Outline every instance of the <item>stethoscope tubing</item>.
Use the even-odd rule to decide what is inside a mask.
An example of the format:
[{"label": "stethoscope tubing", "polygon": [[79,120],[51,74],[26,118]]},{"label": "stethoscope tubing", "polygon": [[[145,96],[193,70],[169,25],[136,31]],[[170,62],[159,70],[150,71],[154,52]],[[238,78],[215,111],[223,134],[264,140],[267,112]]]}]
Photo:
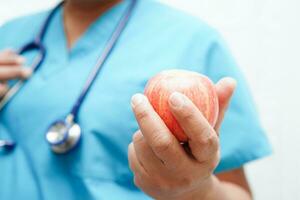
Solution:
[{"label": "stethoscope tubing", "polygon": [[117,26],[101,55],[96,62],[95,66],[93,70],[87,80],[83,88],[82,92],[78,98],[71,111],[70,112],[74,117],[76,121],[76,119],[77,115],[82,103],[83,103],[86,96],[91,88],[99,73],[101,69],[112,52],[118,41],[128,22],[130,17],[131,17],[132,10],[134,9],[137,0],[132,0],[132,2],[129,7],[122,19]]},{"label": "stethoscope tubing", "polygon": [[[76,120],[78,112],[87,95],[98,75],[102,67],[113,50],[119,38],[127,24],[127,23],[136,4],[137,0],[131,0],[132,2],[129,7],[122,19],[117,26],[115,31],[113,33],[101,55],[97,60],[95,66],[86,81],[81,93],[80,94],[70,112],[71,115],[73,115],[75,120]],[[42,41],[47,31],[48,26],[51,20],[56,12],[64,3],[63,1],[57,5],[50,13],[42,27],[40,32],[33,42],[26,45],[17,52],[21,54],[27,51],[37,49],[35,50],[39,50],[39,55],[35,59],[32,65],[33,72],[37,71],[42,64],[44,60],[46,55],[46,51]],[[15,96],[25,83],[25,80],[19,80],[3,97],[0,102],[0,112],[4,108],[11,99]]]},{"label": "stethoscope tubing", "polygon": [[[7,104],[19,91],[23,86],[25,84],[26,80],[19,80],[9,89],[3,97],[0,102],[0,112]],[[32,65],[37,67],[33,67],[32,70],[34,71],[42,64],[40,63],[44,56],[39,54],[35,59]]]},{"label": "stethoscope tubing", "polygon": [[[38,56],[35,58],[31,66],[32,66],[32,72],[36,72],[42,64],[46,55],[46,50],[42,42],[43,39],[47,30],[47,28],[51,20],[58,9],[63,5],[64,1],[60,3],[52,10],[47,18],[44,23],[40,31],[36,37],[33,41],[25,45],[16,52],[16,53],[21,55],[27,51],[34,50],[38,50],[39,52]],[[11,87],[1,99],[0,102],[0,111],[4,110],[3,109],[8,103],[19,91],[23,86],[25,84],[26,80],[19,80]]]},{"label": "stethoscope tubing", "polygon": [[[81,93],[73,107],[70,113],[66,119],[71,116],[72,120],[76,120],[76,117],[81,106],[91,87],[100,71],[101,67],[105,64],[105,62],[113,50],[130,17],[135,5],[138,0],[132,0],[132,2],[125,14],[119,23],[116,29],[112,35],[101,55],[98,59],[96,63],[95,67],[92,71],[85,84]],[[52,18],[58,9],[62,6],[64,2],[62,1],[53,9],[45,21],[42,27],[40,32],[32,43],[30,43],[21,48],[18,53],[21,54],[27,51],[37,49],[39,52],[38,56],[34,60],[32,66],[33,72],[36,72],[42,64],[45,58],[46,54],[46,50],[42,42],[46,32],[49,24]],[[25,156],[28,162],[29,168],[36,183],[37,184],[38,198],[42,200],[45,199],[42,189],[41,183],[33,164],[33,159],[27,146],[20,143],[20,148],[22,148]],[[26,81],[20,80],[9,90],[0,102],[0,112],[22,87]],[[0,146],[12,148],[15,146],[15,141],[14,135],[11,135],[13,141],[8,141],[0,140]]]},{"label": "stethoscope tubing", "polygon": [[[95,65],[88,77],[80,94],[74,104],[71,110],[62,121],[64,120],[71,128],[71,124],[76,124],[77,118],[78,113],[80,108],[92,86],[103,66],[115,47],[130,18],[134,8],[138,0],[131,0],[130,4],[125,13],[122,17],[108,41],[101,54],[97,60]],[[31,42],[25,45],[19,49],[18,54],[22,54],[28,51],[34,50],[38,50],[38,54],[35,58],[32,64],[32,69],[35,73],[40,67],[44,61],[46,54],[46,50],[43,43],[43,39],[47,31],[50,22],[56,12],[64,3],[64,1],[62,1],[52,10],[46,19],[40,31],[35,39]],[[23,86],[26,82],[26,80],[20,80],[11,87],[11,88],[4,96],[0,101],[0,112],[7,104],[18,92]],[[53,144],[50,141],[49,144]],[[71,121],[67,119],[72,119]],[[55,122],[52,124],[55,125]],[[49,129],[51,129],[51,125]]]},{"label": "stethoscope tubing", "polygon": [[[101,68],[113,50],[120,36],[125,28],[127,23],[136,4],[138,0],[130,0],[132,1],[128,9],[123,17],[119,23],[116,29],[112,35],[101,55],[98,59],[95,66],[87,80],[79,97],[78,98],[71,111],[67,116],[70,116],[75,119],[81,106],[91,87],[96,78],[99,73]],[[46,32],[49,24],[52,18],[58,9],[63,5],[64,1],[62,1],[52,10],[42,26],[41,30],[37,36],[34,41],[26,45],[17,52],[17,53],[21,54],[27,51],[32,50],[38,50],[39,52],[38,56],[34,60],[32,66],[33,72],[36,72],[42,64],[45,58],[46,54],[46,50],[42,42]],[[37,185],[38,196],[41,200],[45,199],[42,190],[40,181],[33,164],[33,158],[31,157],[29,149],[24,145],[20,144],[29,163],[29,167],[35,181]],[[0,102],[0,112],[22,87],[26,82],[25,80],[20,80],[7,92]],[[12,141],[8,141],[0,140],[0,145],[9,147],[14,148],[15,144],[14,136],[12,134]]]}]

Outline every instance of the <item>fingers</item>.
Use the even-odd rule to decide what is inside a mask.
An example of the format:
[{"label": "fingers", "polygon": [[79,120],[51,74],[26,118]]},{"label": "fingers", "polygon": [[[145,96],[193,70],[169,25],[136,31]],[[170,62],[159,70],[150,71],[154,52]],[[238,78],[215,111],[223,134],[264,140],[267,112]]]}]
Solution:
[{"label": "fingers", "polygon": [[12,79],[20,78],[21,79],[25,79],[31,76],[32,72],[33,71],[29,68],[14,67],[6,66],[5,67],[1,66],[0,69],[0,80],[2,81],[6,81]]},{"label": "fingers", "polygon": [[17,54],[13,51],[9,49],[8,50],[4,50],[4,51],[0,53],[0,68],[2,65],[11,66],[19,66],[24,64],[25,62],[25,58]]},{"label": "fingers", "polygon": [[176,92],[170,96],[169,103],[170,108],[174,116],[186,134],[188,139],[189,146],[194,157],[200,162],[204,162],[211,159],[219,150],[219,141],[218,137],[213,128],[202,114],[200,110],[194,105],[192,101],[188,99],[185,95],[180,93]]},{"label": "fingers", "polygon": [[25,79],[29,77],[32,73],[31,69],[27,68],[25,68],[19,67],[25,64],[25,58],[17,54],[13,51],[9,49],[8,49],[1,52],[0,53],[0,81],[6,81],[12,79],[20,78],[21,79]]},{"label": "fingers", "polygon": [[128,156],[129,166],[130,168],[135,174],[138,173],[142,175],[146,175],[147,174],[144,168],[139,161],[137,157],[135,149],[133,143],[131,143],[128,147]]},{"label": "fingers", "polygon": [[0,83],[0,100],[2,96],[3,97],[6,93],[8,89],[8,86],[6,84],[2,83]]},{"label": "fingers", "polygon": [[134,134],[133,139],[133,143],[136,154],[139,161],[143,165],[145,170],[148,172],[157,172],[157,170],[161,169],[165,166],[163,164],[154,153],[150,146],[149,146],[145,140],[143,135],[142,135],[141,131],[138,131]]},{"label": "fingers", "polygon": [[141,94],[137,94],[132,97],[132,107],[141,131],[145,139],[157,157],[166,165],[173,165],[183,160],[184,159],[188,159],[184,151],[177,140],[170,132],[164,123],[155,111],[145,96]]},{"label": "fingers", "polygon": [[144,167],[140,162],[137,155],[138,155],[133,143],[131,143],[128,148],[128,158],[129,166],[132,171],[134,175],[134,184],[141,189],[146,192],[151,192],[152,189],[154,184],[153,185],[153,181],[151,181],[151,178],[153,174],[148,174]]},{"label": "fingers", "polygon": [[216,84],[216,88],[218,96],[219,104],[219,116],[216,124],[215,127],[216,132],[219,133],[219,130],[221,126],[221,124],[224,118],[225,114],[230,102],[230,100],[233,94],[236,87],[236,81],[233,79],[228,77],[222,79]]}]

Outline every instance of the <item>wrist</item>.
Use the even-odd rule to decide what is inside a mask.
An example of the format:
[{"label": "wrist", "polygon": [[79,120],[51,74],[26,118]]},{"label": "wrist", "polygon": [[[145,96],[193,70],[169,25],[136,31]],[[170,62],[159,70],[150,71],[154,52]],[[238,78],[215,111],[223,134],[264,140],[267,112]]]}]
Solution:
[{"label": "wrist", "polygon": [[[212,175],[211,178],[210,184],[207,188],[207,189],[205,193],[205,194],[200,198],[204,200],[208,200],[217,199],[214,197],[219,196],[220,193],[223,193],[222,184],[219,180],[215,175]],[[192,200],[197,200],[197,198],[196,198]]]},{"label": "wrist", "polygon": [[220,186],[220,183],[218,179],[213,175],[212,175],[206,179],[201,185],[197,186],[198,187],[194,189],[175,199],[185,200],[200,200],[213,199],[210,197],[213,197],[215,193],[219,190]]}]

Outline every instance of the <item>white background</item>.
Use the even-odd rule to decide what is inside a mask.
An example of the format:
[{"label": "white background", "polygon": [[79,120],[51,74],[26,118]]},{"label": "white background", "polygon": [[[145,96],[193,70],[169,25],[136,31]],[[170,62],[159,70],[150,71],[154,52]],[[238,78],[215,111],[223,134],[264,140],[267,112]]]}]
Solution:
[{"label": "white background", "polygon": [[[266,159],[251,164],[246,168],[257,200],[295,200],[300,199],[300,132],[298,127],[300,106],[300,80],[299,76],[300,70],[300,4],[300,0],[177,0],[164,0],[168,3],[185,10],[204,19],[223,33],[248,80],[255,98],[261,115],[262,121],[274,148],[274,155]],[[38,0],[0,0],[0,24],[6,20],[12,17],[48,7],[54,4],[57,0],[42,1]]]}]

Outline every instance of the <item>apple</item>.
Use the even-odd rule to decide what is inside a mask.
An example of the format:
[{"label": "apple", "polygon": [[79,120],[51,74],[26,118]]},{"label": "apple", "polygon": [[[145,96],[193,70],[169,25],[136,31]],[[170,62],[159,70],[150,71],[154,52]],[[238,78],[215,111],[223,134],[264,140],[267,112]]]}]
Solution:
[{"label": "apple", "polygon": [[175,118],[172,114],[169,107],[169,99],[170,95],[174,92],[179,92],[183,94],[189,98],[196,106],[200,110],[211,126],[215,126],[218,116],[219,110],[219,106],[217,93],[215,87],[213,83],[209,78],[204,75],[195,72],[184,70],[167,70],[161,72],[149,80],[145,88],[144,92],[154,109],[165,123],[169,129],[180,142],[186,142],[188,139],[186,135]]}]

